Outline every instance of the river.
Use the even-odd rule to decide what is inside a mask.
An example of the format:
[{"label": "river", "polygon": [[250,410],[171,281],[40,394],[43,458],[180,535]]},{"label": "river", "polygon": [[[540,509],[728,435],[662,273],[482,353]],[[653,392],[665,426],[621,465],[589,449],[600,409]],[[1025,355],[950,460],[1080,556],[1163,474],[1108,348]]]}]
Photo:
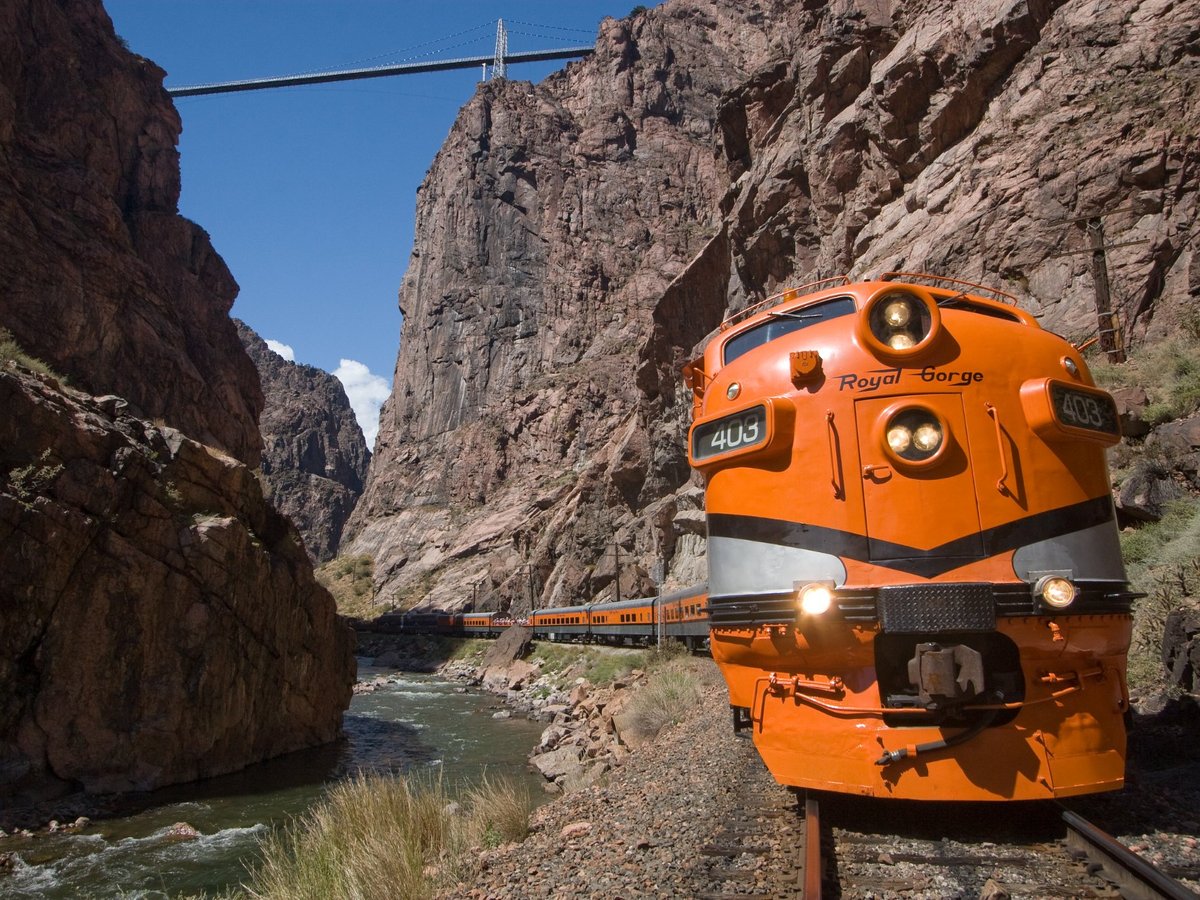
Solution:
[{"label": "river", "polygon": [[[15,852],[17,862],[11,874],[0,874],[0,896],[7,898],[121,898],[127,900],[173,897],[233,887],[246,879],[246,866],[257,860],[257,843],[269,830],[300,814],[319,800],[330,783],[359,770],[440,774],[448,786],[468,782],[485,771],[526,780],[535,799],[541,798],[540,779],[526,770],[526,758],[545,726],[519,717],[495,720],[496,698],[432,676],[394,672],[359,666],[360,681],[384,674],[398,679],[374,693],[355,695],[344,719],[345,741],[263,763],[231,775],[134,797],[126,815],[97,821],[76,833],[41,834],[34,838],[0,837],[0,853]],[[201,833],[199,838],[173,839],[168,829],[182,821]]]}]

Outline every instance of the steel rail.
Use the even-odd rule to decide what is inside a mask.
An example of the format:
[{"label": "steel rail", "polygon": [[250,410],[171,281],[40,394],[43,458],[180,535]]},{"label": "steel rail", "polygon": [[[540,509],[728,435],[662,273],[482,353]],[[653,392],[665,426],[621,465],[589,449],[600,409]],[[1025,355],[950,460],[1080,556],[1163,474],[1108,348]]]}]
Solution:
[{"label": "steel rail", "polygon": [[1105,872],[1117,885],[1123,898],[1127,900],[1194,900],[1200,896],[1158,869],[1146,860],[1123,845],[1114,838],[1072,811],[1063,809],[1062,818],[1068,829],[1067,841],[1068,847],[1082,851],[1095,863],[1101,866]]},{"label": "steel rail", "polygon": [[[495,62],[495,56],[477,56],[436,61],[400,64],[353,69],[175,87],[165,88],[171,97],[182,97],[246,91],[411,74],[418,74],[456,69],[475,68]],[[580,46],[552,50],[520,52],[504,55],[503,60],[506,64],[512,64],[581,58],[594,53],[594,46]]]},{"label": "steel rail", "polygon": [[804,871],[803,894],[804,900],[822,900],[822,877],[819,804],[815,796],[808,792],[805,796],[804,857]]}]

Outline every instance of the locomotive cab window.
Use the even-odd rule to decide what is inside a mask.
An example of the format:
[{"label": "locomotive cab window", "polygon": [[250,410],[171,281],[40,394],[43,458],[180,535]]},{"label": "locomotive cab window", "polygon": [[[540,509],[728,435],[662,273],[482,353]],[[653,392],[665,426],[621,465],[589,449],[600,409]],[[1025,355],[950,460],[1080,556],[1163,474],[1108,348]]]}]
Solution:
[{"label": "locomotive cab window", "polygon": [[748,352],[780,337],[825,321],[854,314],[856,310],[854,299],[848,297],[840,297],[810,306],[784,312],[768,312],[770,317],[767,321],[734,336],[724,345],[724,363],[728,364]]}]

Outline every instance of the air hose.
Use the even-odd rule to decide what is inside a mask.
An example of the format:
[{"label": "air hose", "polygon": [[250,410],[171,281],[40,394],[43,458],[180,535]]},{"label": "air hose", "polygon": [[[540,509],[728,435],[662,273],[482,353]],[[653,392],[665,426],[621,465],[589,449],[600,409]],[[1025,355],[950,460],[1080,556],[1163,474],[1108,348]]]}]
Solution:
[{"label": "air hose", "polygon": [[885,751],[881,757],[875,761],[875,765],[882,766],[890,765],[905,759],[938,750],[960,745],[974,738],[990,725],[1000,711],[994,708],[986,711],[973,725],[959,733],[950,737],[889,751]]}]

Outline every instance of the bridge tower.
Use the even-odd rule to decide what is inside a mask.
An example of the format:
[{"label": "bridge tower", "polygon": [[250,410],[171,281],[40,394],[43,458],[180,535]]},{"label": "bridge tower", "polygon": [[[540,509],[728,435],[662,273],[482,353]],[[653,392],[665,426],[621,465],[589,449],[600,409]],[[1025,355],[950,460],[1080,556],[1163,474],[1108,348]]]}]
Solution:
[{"label": "bridge tower", "polygon": [[502,18],[498,19],[494,57],[491,79],[506,79],[506,64],[505,59],[508,53],[507,32]]}]

